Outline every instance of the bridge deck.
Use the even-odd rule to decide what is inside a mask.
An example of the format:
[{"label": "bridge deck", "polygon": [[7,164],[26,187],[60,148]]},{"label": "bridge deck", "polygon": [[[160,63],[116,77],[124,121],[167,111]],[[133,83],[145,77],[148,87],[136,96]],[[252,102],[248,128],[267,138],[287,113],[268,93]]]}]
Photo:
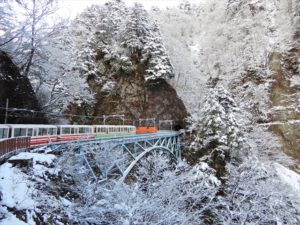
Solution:
[{"label": "bridge deck", "polygon": [[139,134],[128,136],[121,136],[109,137],[105,137],[93,139],[81,139],[73,141],[67,142],[57,142],[49,144],[49,146],[56,145],[64,145],[69,144],[67,145],[74,144],[82,144],[86,143],[90,144],[95,143],[109,143],[107,142],[114,143],[128,143],[141,140],[145,140],[161,138],[173,136],[178,136],[180,132],[172,131],[159,131],[156,133]]}]

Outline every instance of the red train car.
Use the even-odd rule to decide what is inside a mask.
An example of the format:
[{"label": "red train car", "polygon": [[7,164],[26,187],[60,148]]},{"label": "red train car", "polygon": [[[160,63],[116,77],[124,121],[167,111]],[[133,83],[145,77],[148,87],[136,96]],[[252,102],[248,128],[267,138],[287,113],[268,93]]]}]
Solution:
[{"label": "red train car", "polygon": [[153,133],[156,133],[158,131],[156,127],[137,127],[136,130],[136,134]]},{"label": "red train car", "polygon": [[53,125],[41,125],[21,124],[8,124],[10,125],[6,125],[10,128],[9,132],[10,132],[9,136],[10,138],[23,137],[30,137],[30,146],[44,145],[52,142],[56,142],[57,140],[57,127]]}]

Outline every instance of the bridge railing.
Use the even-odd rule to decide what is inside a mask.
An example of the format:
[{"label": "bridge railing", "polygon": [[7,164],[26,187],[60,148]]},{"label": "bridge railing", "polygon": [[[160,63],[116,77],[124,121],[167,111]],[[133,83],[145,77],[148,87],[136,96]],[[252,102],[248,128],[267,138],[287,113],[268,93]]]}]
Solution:
[{"label": "bridge railing", "polygon": [[16,137],[18,138],[13,138],[0,140],[0,158],[7,154],[21,149],[28,148],[30,147],[30,137]]}]

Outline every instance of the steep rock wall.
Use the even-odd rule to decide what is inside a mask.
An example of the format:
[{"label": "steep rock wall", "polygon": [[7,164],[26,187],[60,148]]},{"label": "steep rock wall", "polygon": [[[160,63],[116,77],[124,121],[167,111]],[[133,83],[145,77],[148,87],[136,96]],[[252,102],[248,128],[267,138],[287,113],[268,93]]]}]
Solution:
[{"label": "steep rock wall", "polygon": [[273,109],[269,115],[269,119],[271,124],[269,129],[279,136],[286,152],[294,157],[300,162],[300,87],[300,76],[299,65],[300,51],[299,47],[292,48],[287,54],[273,53],[270,59],[270,66],[273,76],[272,75],[273,80],[271,88],[270,98]]},{"label": "steep rock wall", "polygon": [[[2,108],[6,106],[6,99],[9,99],[9,108],[27,109],[31,110],[40,111],[37,100],[31,85],[27,77],[22,76],[19,71],[17,67],[5,52],[0,51],[0,106],[2,107],[0,110],[0,123],[4,123],[5,109]],[[44,116],[39,114],[39,115],[24,111],[17,110],[13,111],[10,111],[7,119],[7,123],[42,123],[46,122]]]},{"label": "steep rock wall", "polygon": [[[144,77],[146,66],[137,60],[133,61],[136,69],[129,74],[122,73],[111,77],[112,88],[110,88],[108,92],[103,86],[98,84],[95,80],[91,79],[88,82],[91,89],[96,94],[95,99],[95,104],[78,106],[74,104],[69,106],[69,112],[73,114],[78,114],[100,116],[114,114],[124,114],[126,119],[125,123],[132,124],[139,119],[154,118],[157,120],[173,120],[175,125],[181,127],[185,127],[185,119],[187,115],[186,109],[182,101],[178,96],[175,89],[164,79],[159,79],[146,81]],[[104,121],[100,119],[83,120],[78,118],[73,118],[71,121],[75,123],[96,123],[100,124]],[[102,64],[104,67],[106,64],[106,70],[108,74],[113,74],[111,68],[107,62],[100,59],[98,63]],[[119,123],[121,121],[111,120],[107,123]]]}]

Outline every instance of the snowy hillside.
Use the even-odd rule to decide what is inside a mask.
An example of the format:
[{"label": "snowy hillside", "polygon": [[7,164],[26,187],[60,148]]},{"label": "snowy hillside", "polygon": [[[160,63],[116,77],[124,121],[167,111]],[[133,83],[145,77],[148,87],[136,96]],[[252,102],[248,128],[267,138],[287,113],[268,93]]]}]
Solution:
[{"label": "snowy hillside", "polygon": [[[277,149],[279,145],[285,152],[299,160],[299,122],[299,85],[293,86],[300,75],[299,58],[300,54],[299,41],[300,20],[299,15],[299,1],[263,1],[259,0],[247,1],[203,1],[197,5],[186,2],[181,4],[179,8],[170,8],[166,10],[152,10],[152,14],[157,20],[174,69],[175,77],[173,83],[179,95],[185,103],[188,110],[194,118],[201,116],[203,105],[210,87],[215,86],[223,87],[231,93],[240,109],[238,119],[248,131],[250,140],[261,146],[261,151],[276,152],[282,156],[276,149],[268,147],[269,143],[276,142]],[[263,125],[269,123],[278,124],[273,126]],[[258,138],[268,136],[268,139]]]},{"label": "snowy hillside", "polygon": [[[147,154],[133,169],[123,183],[118,182],[113,175],[105,182],[96,180],[81,162],[79,147],[73,143],[62,151],[54,151],[47,147],[16,155],[0,165],[0,225],[60,224],[169,225],[223,224],[227,225],[254,224],[300,224],[300,60],[300,2],[296,0],[199,0],[197,4],[181,1],[178,7],[144,9],[141,3],[129,7],[122,0],[112,0],[100,5],[93,5],[83,10],[72,22],[64,19],[50,23],[57,1],[47,0],[26,0],[13,2],[5,1],[0,3],[0,50],[6,52],[13,59],[22,75],[29,78],[44,113],[50,121],[79,124],[101,124],[100,116],[111,114],[124,114],[129,124],[141,118],[154,118],[158,120],[173,120],[176,126],[181,128],[181,141],[182,159],[175,161],[159,150]],[[96,150],[89,157],[107,164],[109,156]],[[53,113],[68,112],[68,116],[51,117]],[[101,174],[101,168],[96,165],[94,169]],[[20,9],[14,11],[15,3]],[[13,20],[16,16],[22,19]]]},{"label": "snowy hillside", "polygon": [[[111,224],[205,224],[209,221],[214,221],[214,224],[239,224],[246,222],[270,224],[274,223],[285,224],[296,224],[299,219],[294,213],[300,203],[300,176],[284,167],[278,164],[262,164],[253,158],[242,164],[237,168],[229,167],[232,176],[228,177],[226,195],[221,197],[218,192],[223,189],[221,183],[215,175],[215,171],[205,163],[200,163],[194,166],[189,166],[184,161],[174,166],[165,155],[155,154],[142,161],[138,166],[134,176],[136,182],[129,184],[116,185],[112,180],[107,183],[92,183],[89,176],[83,173],[73,173],[80,170],[79,164],[72,164],[76,159],[74,154],[53,155],[39,152],[41,153],[21,153],[9,159],[7,163],[0,165],[1,178],[0,183],[1,191],[0,224],[6,225],[43,224]],[[31,164],[24,164],[24,162],[31,162]],[[208,211],[211,215],[207,215]]]}]

